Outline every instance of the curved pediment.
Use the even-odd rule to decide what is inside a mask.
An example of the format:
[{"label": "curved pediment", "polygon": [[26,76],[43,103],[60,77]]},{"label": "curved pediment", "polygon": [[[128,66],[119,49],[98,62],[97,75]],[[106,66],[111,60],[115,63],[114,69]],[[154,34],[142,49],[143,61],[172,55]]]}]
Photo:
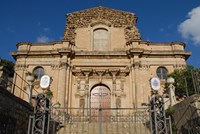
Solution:
[{"label": "curved pediment", "polygon": [[94,25],[99,23],[104,24],[108,25],[106,26],[111,26],[117,28],[124,28],[124,31],[127,45],[128,44],[135,40],[139,40],[141,39],[139,31],[136,26],[137,18],[137,16],[133,13],[126,12],[118,10],[102,7],[94,7],[96,8],[92,8],[84,10],[83,10],[68,14],[66,20],[67,18],[67,23],[64,36],[64,40],[68,41],[73,44],[75,44],[75,34],[76,36],[75,30],[78,28],[82,28]]},{"label": "curved pediment", "polygon": [[92,27],[100,25],[105,25],[109,27],[111,27],[112,24],[108,21],[104,20],[98,20],[93,22],[89,25]]}]

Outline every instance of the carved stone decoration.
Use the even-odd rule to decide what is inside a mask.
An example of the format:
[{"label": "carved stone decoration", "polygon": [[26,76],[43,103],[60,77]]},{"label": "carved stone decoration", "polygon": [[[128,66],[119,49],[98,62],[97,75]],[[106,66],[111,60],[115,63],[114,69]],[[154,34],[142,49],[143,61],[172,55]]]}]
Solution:
[{"label": "carved stone decoration", "polygon": [[174,68],[177,69],[181,69],[185,67],[187,65],[183,64],[178,64],[178,63],[174,65]]},{"label": "carved stone decoration", "polygon": [[132,26],[134,27],[127,27],[124,29],[126,42],[126,45],[130,45],[134,40],[140,40],[141,39],[141,35],[140,35],[139,31],[136,26]]},{"label": "carved stone decoration", "polygon": [[116,97],[116,108],[120,108],[121,106],[121,98],[120,97]]},{"label": "carved stone decoration", "polygon": [[126,97],[125,91],[124,93],[123,90],[118,90],[113,92],[115,93],[113,95],[117,96],[116,97],[116,108],[120,108],[121,106],[121,101],[122,97]]},{"label": "carved stone decoration", "polygon": [[130,69],[131,68],[127,67],[123,69],[97,69],[72,69],[72,73],[73,75],[86,80],[86,84],[87,83],[89,82],[89,78],[94,78],[94,79],[98,78],[102,79],[100,78],[110,78],[108,79],[112,78],[115,81],[116,78],[120,76],[126,76],[130,73]]},{"label": "carved stone decoration", "polygon": [[79,77],[83,76],[83,72],[82,74],[81,70],[77,69],[72,69],[72,74],[78,77]]},{"label": "carved stone decoration", "polygon": [[100,84],[102,81],[102,76],[108,71],[103,69],[99,69],[97,70],[96,71],[97,75],[98,73],[99,79]]},{"label": "carved stone decoration", "polygon": [[121,89],[123,93],[124,90],[124,80],[120,80],[120,91]]},{"label": "carved stone decoration", "polygon": [[109,69],[109,73],[110,72],[112,76],[113,90],[114,92],[116,89],[116,76],[119,71],[119,69]]},{"label": "carved stone decoration", "polygon": [[80,85],[80,81],[82,80],[78,79],[77,80],[77,91],[79,91],[81,87]]},{"label": "carved stone decoration", "polygon": [[16,64],[15,66],[15,70],[23,70],[29,67],[27,66],[29,65],[21,64]]},{"label": "carved stone decoration", "polygon": [[59,66],[60,66],[61,69],[65,69],[69,66],[68,63],[64,62],[61,62]]},{"label": "carved stone decoration", "polygon": [[120,27],[124,28],[124,30],[126,42],[127,45],[131,43],[132,41],[137,40],[141,40],[141,37],[139,31],[136,26],[137,18],[137,17],[135,14],[117,10],[112,9],[103,7],[97,7],[95,8],[88,9],[81,11],[72,13],[67,15],[66,18],[67,19],[66,21],[67,23],[64,36],[64,40],[65,40],[71,43],[69,44],[75,45],[75,41],[76,31],[75,33],[76,28],[82,28],[87,27],[91,25],[91,27],[94,22],[100,22],[103,24],[108,24],[114,27]]},{"label": "carved stone decoration", "polygon": [[141,69],[145,70],[149,70],[150,68],[150,64],[146,63],[145,64],[141,64]]},{"label": "carved stone decoration", "polygon": [[126,76],[130,73],[130,69],[128,68],[124,69],[120,69],[120,71],[119,75],[122,76]]},{"label": "carved stone decoration", "polygon": [[80,100],[79,108],[80,106],[80,108],[84,108],[85,104],[85,99],[81,97]]},{"label": "carved stone decoration", "polygon": [[133,67],[136,69],[138,69],[142,66],[141,65],[140,61],[136,61],[133,63]]},{"label": "carved stone decoration", "polygon": [[59,64],[52,64],[51,66],[52,70],[58,70],[60,66]]}]

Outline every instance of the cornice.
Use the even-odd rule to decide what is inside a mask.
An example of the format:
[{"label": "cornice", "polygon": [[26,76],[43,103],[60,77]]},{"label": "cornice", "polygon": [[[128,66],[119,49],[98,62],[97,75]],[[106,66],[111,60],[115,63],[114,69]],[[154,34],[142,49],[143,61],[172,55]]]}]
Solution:
[{"label": "cornice", "polygon": [[73,75],[81,77],[82,76],[86,76],[87,73],[87,76],[110,76],[110,78],[114,76],[126,76],[130,73],[130,69],[128,68],[121,69],[119,68],[111,69],[113,68],[101,69],[86,69],[83,68],[79,69],[72,69],[72,73]]},{"label": "cornice", "polygon": [[187,51],[181,50],[147,50],[140,48],[132,48],[127,51],[127,55],[130,57],[138,56],[143,57],[159,57],[157,58],[162,57],[175,57],[179,56],[180,58],[180,56],[185,58],[187,60],[191,54],[192,53]]},{"label": "cornice", "polygon": [[32,42],[19,42],[16,44],[17,48],[22,45],[28,45],[26,46],[30,45],[39,46],[49,45],[47,46],[51,45],[60,44],[64,42],[62,41],[55,41],[51,42],[43,42],[45,43],[39,42],[34,43]]},{"label": "cornice", "polygon": [[53,50],[33,51],[27,51],[23,50],[15,52],[12,52],[11,55],[16,59],[18,57],[39,57],[37,58],[46,57],[52,57],[64,55],[71,56],[75,53],[74,52],[72,49],[68,48],[68,49],[63,48],[61,49]]}]

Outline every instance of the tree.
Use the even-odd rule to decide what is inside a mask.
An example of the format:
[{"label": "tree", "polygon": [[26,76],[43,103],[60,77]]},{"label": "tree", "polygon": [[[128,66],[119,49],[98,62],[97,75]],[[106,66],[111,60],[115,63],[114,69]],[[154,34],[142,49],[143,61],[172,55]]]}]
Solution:
[{"label": "tree", "polygon": [[14,73],[14,69],[15,63],[11,61],[5,59],[1,59],[0,62],[0,66],[4,66],[7,67],[10,72],[9,76],[12,77],[13,77]]},{"label": "tree", "polygon": [[199,69],[196,69],[192,66],[187,66],[186,68],[182,69],[175,70],[175,71],[168,75],[168,77],[173,77],[175,80],[175,84],[174,84],[176,88],[175,93],[175,95],[179,98],[183,98],[185,96],[194,94],[195,92],[194,90],[192,78],[191,71],[199,71]]}]

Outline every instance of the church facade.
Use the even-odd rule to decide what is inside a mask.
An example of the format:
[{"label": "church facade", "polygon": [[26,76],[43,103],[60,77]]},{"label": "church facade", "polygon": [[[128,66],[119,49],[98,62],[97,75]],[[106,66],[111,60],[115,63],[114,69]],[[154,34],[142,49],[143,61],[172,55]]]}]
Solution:
[{"label": "church facade", "polygon": [[[61,107],[96,108],[100,107],[107,108],[141,108],[143,103],[148,103],[151,92],[150,79],[153,77],[158,77],[161,81],[161,90],[158,91],[161,95],[164,87],[166,75],[176,69],[185,68],[187,59],[192,53],[185,51],[185,44],[181,42],[174,42],[162,43],[143,41],[136,25],[137,21],[137,16],[133,13],[126,12],[103,7],[97,7],[89,9],[79,11],[66,15],[66,24],[64,36],[64,39],[59,41],[46,43],[41,43],[21,42],[17,44],[17,51],[12,53],[12,55],[16,60],[15,70],[18,75],[24,79],[26,79],[26,72],[31,72],[37,75],[39,77],[33,82],[34,89],[38,92],[44,92],[46,91],[39,86],[41,76],[45,74],[50,76],[53,80],[49,89],[53,94],[52,99],[53,104],[60,102]],[[15,82],[17,86],[14,92],[18,96],[26,100],[28,100],[24,92],[16,89],[19,87],[26,90],[27,83],[23,82],[19,77],[15,76]],[[37,94],[34,90],[33,95]]]}]

